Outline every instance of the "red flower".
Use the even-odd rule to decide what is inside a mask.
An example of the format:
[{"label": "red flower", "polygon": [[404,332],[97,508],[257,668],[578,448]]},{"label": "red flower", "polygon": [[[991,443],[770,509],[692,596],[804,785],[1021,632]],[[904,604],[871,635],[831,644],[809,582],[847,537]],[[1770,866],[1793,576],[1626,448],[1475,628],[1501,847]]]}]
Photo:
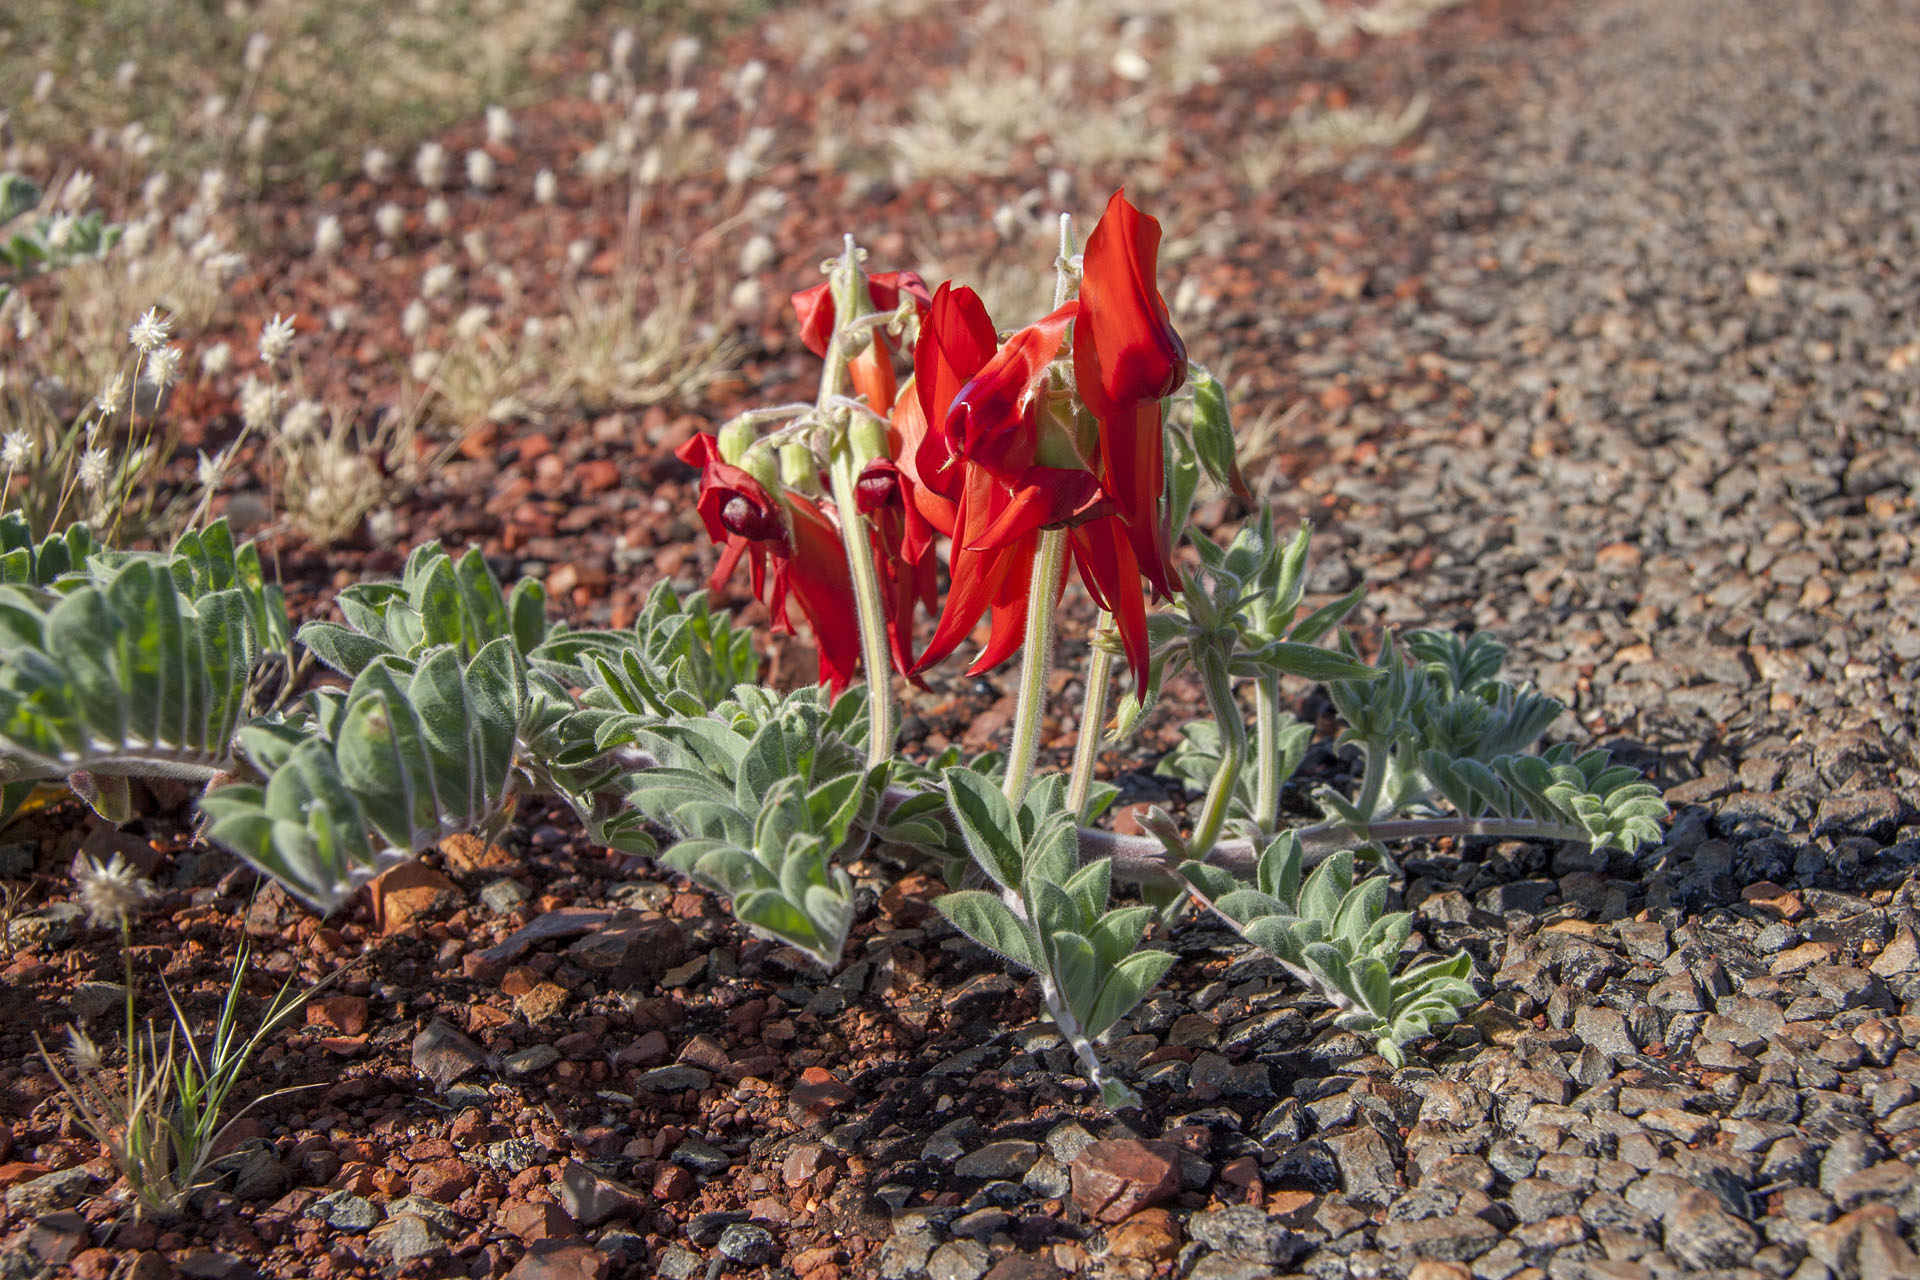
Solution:
[{"label": "red flower", "polygon": [[948,411],[956,395],[995,355],[998,340],[991,320],[974,290],[943,283],[935,294],[923,320],[914,350],[913,394],[895,403],[893,425],[899,437],[896,459],[915,485],[913,497],[923,517],[944,535],[953,536],[961,487],[961,458],[947,431]]},{"label": "red flower", "polygon": [[[1072,558],[1095,601],[1118,617],[1130,664],[1143,680],[1147,655],[1144,592],[1136,559],[1086,454],[1091,451],[1070,397],[1052,387],[1049,371],[1078,308],[1072,303],[1017,334],[953,396],[940,437],[962,464],[950,566],[952,583],[936,633],[914,668],[920,671],[953,651],[986,611],[992,614],[989,644],[969,670],[975,674],[999,664],[1015,652],[1023,641],[1033,563],[1044,528],[1067,527]],[[929,449],[924,442],[921,453],[923,474]]]},{"label": "red flower", "polygon": [[708,588],[717,591],[733,574],[743,555],[749,560],[753,593],[768,605],[775,631],[794,634],[787,601],[796,599],[813,630],[819,654],[819,677],[837,695],[851,680],[861,651],[854,591],[840,533],[828,516],[805,495],[786,490],[777,501],[751,474],[722,460],[715,436],[702,433],[675,451],[681,460],[702,470],[698,510],[712,540],[725,546]]},{"label": "red flower", "polygon": [[1154,281],[1161,227],[1116,192],[1086,242],[1073,353],[1078,392],[1099,423],[1103,481],[1119,511],[1142,573],[1161,595],[1173,594],[1175,578],[1170,552],[1171,533],[1160,511],[1164,485],[1164,441],[1161,400],[1184,382],[1187,354]]},{"label": "red flower", "polygon": [[[850,362],[849,371],[856,392],[866,395],[873,410],[885,416],[893,406],[897,389],[890,356],[893,342],[882,333]],[[835,327],[836,311],[829,284],[824,282],[790,296],[799,320],[800,339],[815,355],[824,357]],[[915,271],[878,273],[867,277],[867,292],[876,312],[891,312],[898,307],[902,292],[915,300],[917,310],[924,316],[929,300],[924,281]]]}]

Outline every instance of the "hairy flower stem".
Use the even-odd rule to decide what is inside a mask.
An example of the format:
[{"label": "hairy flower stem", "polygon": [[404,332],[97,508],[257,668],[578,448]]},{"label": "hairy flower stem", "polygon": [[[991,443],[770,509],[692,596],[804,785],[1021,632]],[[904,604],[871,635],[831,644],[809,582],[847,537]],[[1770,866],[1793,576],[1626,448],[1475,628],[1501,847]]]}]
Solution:
[{"label": "hairy flower stem", "polygon": [[1042,530],[1031,574],[1024,641],[1021,677],[1002,793],[1016,807],[1021,803],[1034,766],[1045,705],[1055,631],[1054,613],[1065,565],[1068,534],[1063,527]]},{"label": "hairy flower stem", "polygon": [[857,514],[855,491],[856,465],[850,442],[843,437],[834,442],[829,468],[831,489],[837,510],[850,514],[843,532],[860,624],[863,657],[869,686],[868,768],[872,768],[892,759],[897,728],[892,680],[892,665],[877,569],[866,533],[864,518]]},{"label": "hairy flower stem", "polygon": [[[831,412],[835,400],[841,396],[853,354],[845,337],[865,304],[865,286],[853,237],[845,236],[843,255],[833,264],[829,278],[835,305],[835,331],[828,345],[815,410],[820,420],[835,423],[828,459],[829,483],[841,526],[855,597],[869,694],[867,702],[869,723],[867,761],[870,769],[892,759],[897,731],[891,660],[882,593],[865,520],[858,508],[854,486],[862,460],[855,457],[850,420],[844,412]],[[866,327],[856,331],[861,340],[874,340]]]},{"label": "hairy flower stem", "polygon": [[[1065,567],[1067,535],[1063,528],[1043,529],[1032,569],[1024,640],[1022,674],[1002,793],[1016,808],[1023,799],[1035,759],[1055,636],[1055,611]],[[1055,309],[1061,307],[1071,294],[1077,278],[1072,263],[1073,240],[1070,215],[1062,213],[1059,224],[1059,252],[1056,262]]]},{"label": "hairy flower stem", "polygon": [[1076,815],[1076,821],[1085,822],[1087,800],[1092,780],[1105,715],[1114,654],[1099,642],[1100,634],[1112,626],[1112,615],[1102,610],[1095,624],[1084,688],[1082,711],[1066,802],[1067,808]]},{"label": "hairy flower stem", "polygon": [[1221,757],[1202,806],[1189,846],[1192,858],[1203,859],[1216,842],[1237,791],[1239,776],[1247,750],[1247,734],[1239,705],[1234,696],[1225,653],[1216,640],[1195,640],[1193,650],[1195,671],[1199,675],[1210,710],[1220,728]]},{"label": "hairy flower stem", "polygon": [[1262,832],[1272,832],[1277,827],[1280,783],[1280,759],[1277,738],[1281,722],[1278,678],[1272,675],[1264,675],[1257,682],[1256,721],[1256,786],[1253,819]]}]

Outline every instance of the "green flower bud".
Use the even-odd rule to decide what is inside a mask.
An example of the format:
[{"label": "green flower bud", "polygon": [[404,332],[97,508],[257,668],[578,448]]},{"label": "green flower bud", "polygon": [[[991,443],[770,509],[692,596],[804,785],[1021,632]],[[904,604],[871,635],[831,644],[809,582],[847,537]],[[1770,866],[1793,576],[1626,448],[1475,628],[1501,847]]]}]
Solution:
[{"label": "green flower bud", "polygon": [[763,442],[758,442],[746,451],[738,465],[756,480],[771,495],[777,496],[781,490],[781,468],[773,449]]},{"label": "green flower bud", "polygon": [[875,458],[885,458],[890,456],[886,428],[880,421],[865,415],[856,415],[850,430],[850,441],[856,470]]},{"label": "green flower bud", "polygon": [[736,419],[724,425],[718,433],[718,446],[722,459],[732,465],[741,466],[742,460],[757,441],[758,435],[751,423],[744,419]]},{"label": "green flower bud", "polygon": [[819,474],[819,464],[812,450],[801,444],[788,444],[781,447],[779,453],[779,481],[784,487],[811,495],[820,493]]}]

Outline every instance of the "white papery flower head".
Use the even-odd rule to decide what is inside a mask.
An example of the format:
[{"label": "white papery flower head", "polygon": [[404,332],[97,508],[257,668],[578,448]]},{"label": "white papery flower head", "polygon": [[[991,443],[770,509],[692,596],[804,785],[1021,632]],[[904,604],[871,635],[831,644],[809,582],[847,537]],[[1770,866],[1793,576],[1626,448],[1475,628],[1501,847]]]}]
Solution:
[{"label": "white papery flower head", "polygon": [[492,188],[496,175],[495,162],[489,153],[481,149],[470,149],[465,156],[465,170],[469,185],[477,191],[487,191]]},{"label": "white papery flower head", "polygon": [[231,346],[225,341],[215,343],[203,350],[199,360],[200,369],[205,375],[216,376],[224,372],[231,366],[232,354]]},{"label": "white papery flower head", "polygon": [[375,211],[374,220],[377,231],[383,239],[391,241],[399,238],[404,230],[405,217],[403,209],[395,203],[388,202],[380,205]]},{"label": "white papery flower head", "polygon": [[170,336],[171,320],[161,317],[157,308],[150,308],[129,330],[129,341],[143,354],[148,354],[166,342]]},{"label": "white papery flower head", "polygon": [[757,100],[759,93],[767,78],[767,66],[762,60],[754,59],[743,64],[737,73],[734,89],[736,99],[743,108],[752,106]]},{"label": "white papery flower head", "polygon": [[228,452],[224,450],[217,450],[211,457],[203,451],[197,452],[196,479],[203,488],[210,491],[218,488],[223,481],[228,460]]},{"label": "white papery flower head", "polygon": [[423,209],[423,217],[428,226],[436,230],[445,230],[450,224],[450,206],[444,198],[436,196],[427,201]]},{"label": "white papery flower head", "polygon": [[701,50],[701,43],[695,36],[683,35],[674,39],[670,44],[667,57],[667,66],[670,76],[676,83],[683,79]]},{"label": "white papery flower head", "polygon": [[415,156],[415,173],[422,186],[436,191],[445,184],[447,173],[447,155],[444,147],[437,142],[429,141],[422,144]]},{"label": "white papery flower head", "polygon": [[271,119],[263,113],[255,113],[250,119],[243,136],[243,145],[250,154],[258,154],[264,150],[269,139],[271,130]]},{"label": "white papery flower head", "polygon": [[311,399],[303,399],[290,406],[284,416],[281,426],[282,434],[289,439],[300,439],[316,433],[324,418],[324,410],[321,404]]},{"label": "white papery flower head", "polygon": [[256,32],[248,38],[243,55],[243,64],[248,73],[257,74],[263,69],[272,46],[272,39],[263,32]]},{"label": "white papery flower head", "polygon": [[104,866],[88,854],[80,858],[75,871],[82,903],[95,926],[117,926],[154,892],[153,885],[117,851]]},{"label": "white papery flower head", "polygon": [[177,346],[168,345],[158,348],[147,356],[145,363],[145,379],[157,388],[165,389],[176,380],[183,354]]},{"label": "white papery flower head", "polygon": [[109,476],[111,460],[108,450],[103,446],[88,447],[83,453],[77,467],[77,475],[82,488],[91,493],[97,493],[103,489]]},{"label": "white papery flower head", "polygon": [[430,314],[425,304],[420,299],[416,298],[409,302],[402,315],[401,328],[404,335],[410,338],[417,338],[425,329],[430,319]]},{"label": "white papery flower head", "polygon": [[489,105],[485,111],[485,134],[489,145],[505,146],[515,138],[516,130],[511,113],[501,105]]},{"label": "white papery flower head", "polygon": [[589,77],[588,94],[590,101],[597,105],[604,105],[612,100],[615,84],[613,76],[603,71],[596,71]]},{"label": "white papery flower head", "polygon": [[553,204],[557,197],[557,178],[551,169],[543,168],[536,174],[533,185],[533,195],[538,204]]},{"label": "white papery flower head", "polygon": [[340,251],[344,244],[344,236],[338,216],[331,214],[326,214],[321,217],[315,228],[314,249],[316,254],[323,257],[331,257]]},{"label": "white papery flower head", "polygon": [[96,400],[96,408],[100,416],[105,417],[110,416],[119,410],[126,396],[127,384],[125,371],[117,371],[113,381],[103,388]]},{"label": "white papery flower head", "polygon": [[33,441],[25,430],[15,430],[0,438],[0,465],[10,471],[15,470],[27,464],[33,456]]},{"label": "white papery flower head", "polygon": [[87,1034],[75,1025],[68,1024],[68,1059],[77,1071],[88,1073],[101,1071],[103,1065],[103,1057],[97,1045]]},{"label": "white papery flower head", "polygon": [[243,421],[250,429],[264,432],[272,426],[278,407],[280,396],[278,388],[270,382],[264,382],[249,375],[244,380],[238,396],[238,401]]},{"label": "white papery flower head", "polygon": [[59,199],[60,207],[70,212],[77,213],[83,211],[91,200],[95,187],[95,177],[88,171],[78,170],[69,176],[62,188]]},{"label": "white papery flower head", "polygon": [[637,39],[633,29],[623,26],[615,31],[611,38],[609,48],[609,65],[614,70],[623,72],[630,71],[637,44]]},{"label": "white papery flower head", "polygon": [[419,297],[427,299],[437,298],[450,292],[457,280],[458,270],[452,263],[436,263],[425,271],[422,276]]},{"label": "white papery flower head", "polygon": [[363,171],[368,179],[376,183],[383,183],[391,176],[393,169],[393,157],[384,149],[373,145],[365,150],[362,162]]},{"label": "white papery flower head", "polygon": [[259,341],[260,361],[270,366],[274,365],[289,352],[294,337],[297,314],[283,317],[277,311],[270,322],[263,327]]}]

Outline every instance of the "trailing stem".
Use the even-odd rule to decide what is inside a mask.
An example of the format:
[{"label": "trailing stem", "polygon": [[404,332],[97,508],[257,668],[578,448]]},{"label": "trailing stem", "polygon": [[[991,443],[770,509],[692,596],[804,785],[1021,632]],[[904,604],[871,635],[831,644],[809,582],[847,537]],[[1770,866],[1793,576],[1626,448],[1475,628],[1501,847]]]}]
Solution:
[{"label": "trailing stem", "polygon": [[1002,791],[1010,803],[1017,806],[1024,796],[1034,764],[1045,705],[1055,629],[1054,611],[1065,566],[1067,534],[1063,528],[1048,528],[1041,532],[1030,583],[1021,674],[1015,717]]}]

